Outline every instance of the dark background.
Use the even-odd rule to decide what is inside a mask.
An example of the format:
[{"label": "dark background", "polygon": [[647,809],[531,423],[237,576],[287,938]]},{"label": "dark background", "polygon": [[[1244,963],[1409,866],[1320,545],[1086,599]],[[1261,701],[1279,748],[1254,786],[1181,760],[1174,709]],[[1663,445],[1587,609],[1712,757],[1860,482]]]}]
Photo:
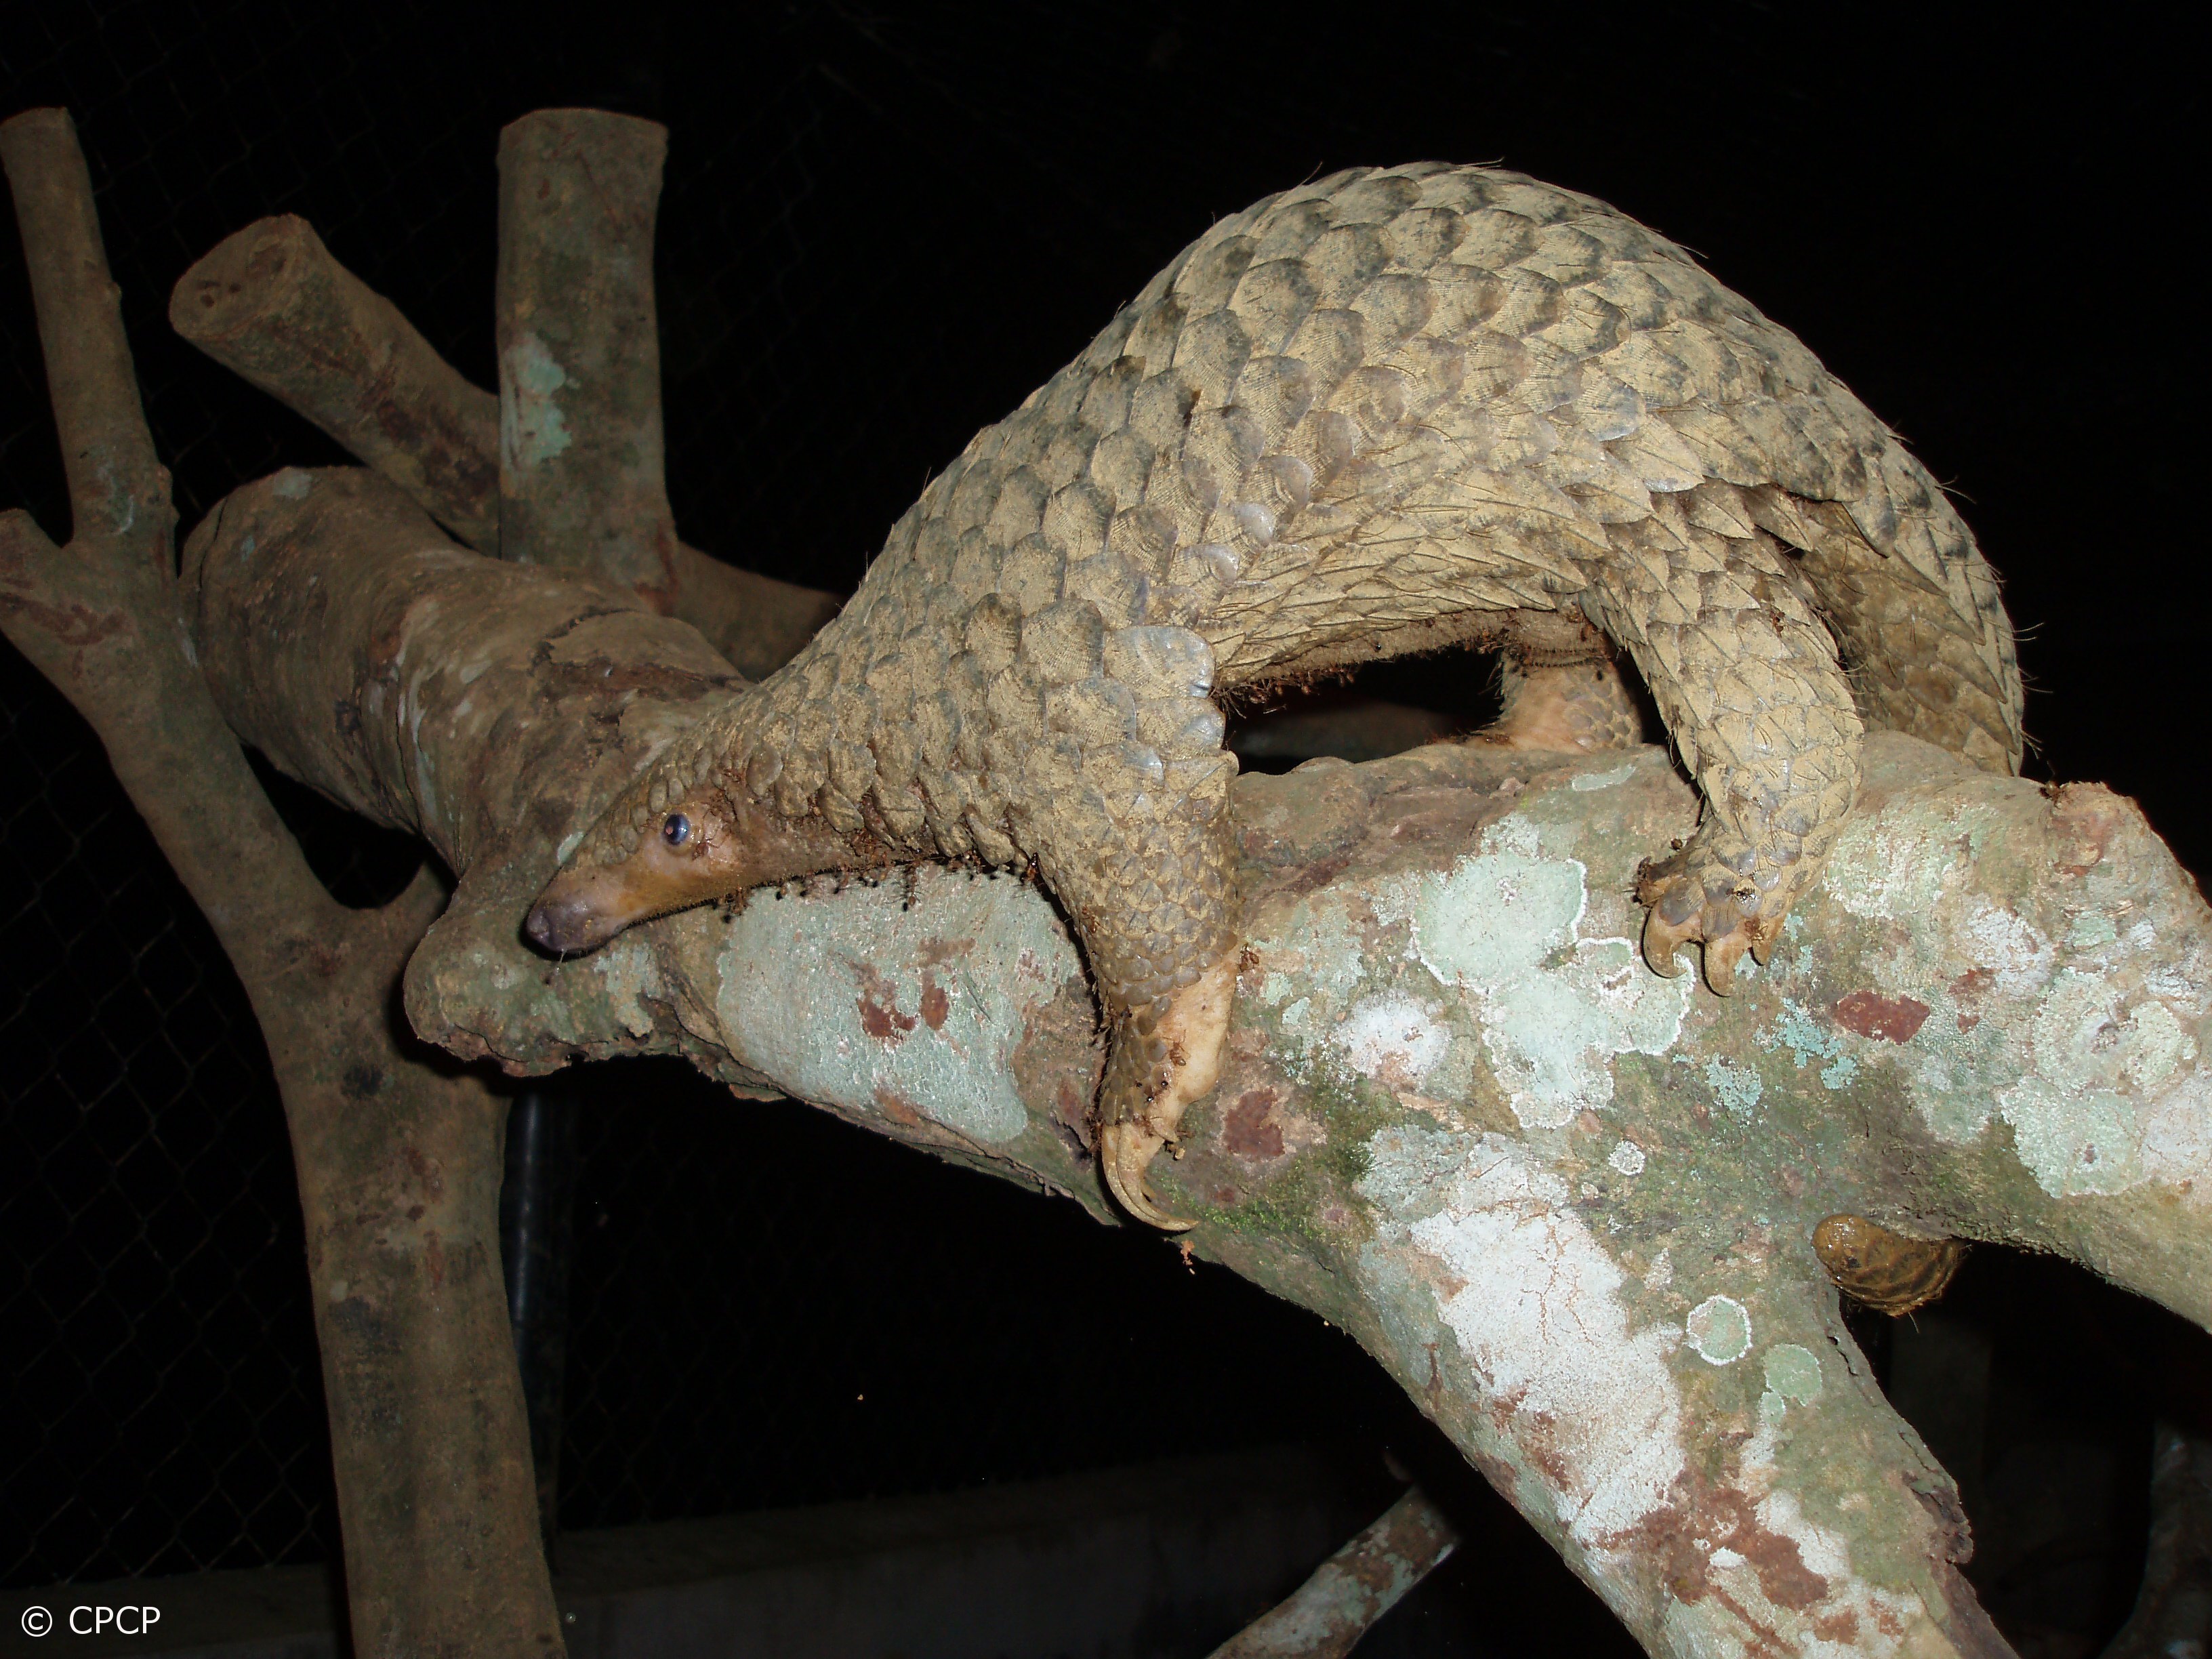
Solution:
[{"label": "dark background", "polygon": [[[2021,624],[2036,776],[2100,780],[2137,799],[2190,868],[2205,869],[2197,525],[2184,523],[2184,444],[2197,435],[2200,191],[2173,178],[2202,133],[2191,61],[2168,14],[2105,7],[2054,21],[1764,5],[1391,8],[784,6],[524,8],[391,0],[337,7],[0,3],[0,112],[64,102],[78,118],[153,423],[186,530],[228,489],[283,464],[339,461],[329,442],[173,338],[161,319],[175,277],[219,238],[264,213],[297,212],[467,374],[489,386],[496,131],[531,107],[585,103],[657,118],[672,129],[659,253],[672,497],[687,538],[768,572],[846,590],[927,477],[1044,379],[1211,219],[1322,171],[1425,156],[1498,161],[1603,198],[1677,240],[1808,343],[1960,494]],[[1029,1477],[1137,1455],[1321,1435],[1422,1452],[1424,1430],[1367,1362],[1316,1322],[1167,1249],[783,1106],[736,1105],[675,1067],[635,1066],[602,1079],[586,1120],[562,1516],[575,1527]],[[321,1412],[288,1151],[257,1032],[220,954],[66,706],[0,647],[0,1583],[319,1559],[334,1549]],[[2063,1267],[1982,1253],[1944,1309],[1995,1353],[1976,1577],[2014,1636],[2068,1653],[2124,1614],[2139,1565],[2148,1411],[2203,1351],[2162,1318]],[[0,234],[0,501],[68,522],[18,248]],[[1486,1602],[1485,1627],[1603,1613],[1492,1511],[1431,1601]],[[365,902],[404,876],[410,856],[287,791],[283,800],[340,890]],[[1166,1384],[1142,1445],[1106,1428]]]}]

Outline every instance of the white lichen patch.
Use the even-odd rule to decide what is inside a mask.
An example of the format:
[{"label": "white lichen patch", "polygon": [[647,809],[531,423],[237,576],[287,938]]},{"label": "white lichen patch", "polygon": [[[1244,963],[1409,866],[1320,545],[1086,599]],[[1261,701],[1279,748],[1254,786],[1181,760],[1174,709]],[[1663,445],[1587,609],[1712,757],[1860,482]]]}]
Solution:
[{"label": "white lichen patch", "polygon": [[1574,941],[1587,905],[1587,868],[1580,860],[1543,856],[1522,825],[1522,836],[1498,837],[1494,828],[1485,842],[1504,842],[1500,848],[1462,859],[1449,873],[1421,878],[1411,906],[1418,956],[1441,981],[1487,991],[1503,984]]},{"label": "white lichen patch", "polygon": [[[1929,1011],[1909,1044],[1858,1044],[1862,1060],[1899,1071],[1916,1110],[1933,1135],[1951,1145],[1966,1145],[1988,1129],[1995,1093],[2023,1076],[2028,1058],[2021,1031],[2054,970],[2054,943],[2015,910],[1970,895],[1935,915],[1905,918],[1905,946],[1877,953],[1871,959],[1876,987],[1887,994],[1912,997]],[[1943,974],[1930,974],[1930,963],[1945,964]]]},{"label": "white lichen patch", "polygon": [[1749,1312],[1743,1304],[1726,1295],[1713,1295],[1692,1310],[1685,1324],[1690,1347],[1708,1363],[1719,1367],[1731,1364],[1742,1358],[1752,1346],[1752,1328]]},{"label": "white lichen patch", "polygon": [[1573,792],[1590,792],[1607,787],[1628,781],[1635,775],[1638,769],[1637,762],[1630,761],[1602,772],[1579,774],[1571,780],[1569,787]]},{"label": "white lichen patch", "polygon": [[525,332],[502,353],[502,397],[501,402],[501,438],[503,459],[522,471],[532,470],[563,452],[573,442],[556,394],[568,382],[566,372],[534,333]]},{"label": "white lichen patch", "polygon": [[1965,881],[1989,836],[2003,829],[2003,815],[1983,802],[1960,801],[1939,818],[1922,811],[1881,811],[1850,819],[1838,836],[1823,873],[1823,887],[1847,910],[1860,916],[1905,920],[1930,913],[1947,888]]},{"label": "white lichen patch", "polygon": [[2032,1071],[1997,1096],[1998,1110],[2014,1129],[2016,1152],[2043,1188],[2055,1195],[2122,1192],[2144,1179],[2143,1154],[2149,1111],[2184,1065],[2197,1059],[2197,1045],[2163,1002],[2145,999],[2123,1007],[2121,990],[2108,976],[2062,969],[2028,1024]]},{"label": "white lichen patch", "polygon": [[811,1101],[893,1119],[915,1113],[984,1146],[1005,1145],[1024,1129],[1028,1115],[1016,1091],[1010,1063],[1033,1013],[1081,972],[1073,950],[1042,896],[1020,884],[925,867],[916,875],[911,910],[894,887],[857,887],[791,903],[757,892],[732,923],[720,954],[717,1009],[726,1042],[737,1057]]},{"label": "white lichen patch", "polygon": [[1253,932],[1247,943],[1267,968],[1261,980],[1261,1000],[1279,1005],[1297,988],[1296,1001],[1318,1006],[1320,1018],[1330,1024],[1359,994],[1368,976],[1366,931],[1345,913],[1340,896],[1330,894],[1297,902],[1267,925]]},{"label": "white lichen patch", "polygon": [[1413,925],[1416,955],[1439,980],[1467,995],[1492,1066],[1518,1120],[1527,1127],[1559,1127],[1585,1107],[1601,1108],[1613,1098],[1613,1061],[1623,1053],[1662,1054],[1677,1040],[1692,994],[1691,978],[1662,979],[1645,969],[1634,943],[1625,938],[1578,938],[1588,902],[1587,869],[1578,860],[1543,854],[1530,826],[1510,818],[1485,835],[1485,850],[1461,860],[1448,873],[1419,878],[1403,900]]},{"label": "white lichen patch", "polygon": [[593,970],[605,981],[610,1011],[626,1030],[640,1038],[652,1035],[657,1026],[653,1018],[642,1007],[641,996],[661,997],[664,994],[659,973],[649,950],[632,938],[620,938],[590,958]]},{"label": "white lichen patch", "polygon": [[1501,1431],[1521,1449],[1521,1467],[1545,1486],[1558,1517],[1585,1547],[1601,1547],[1662,1506],[1684,1466],[1682,1400],[1668,1361],[1675,1338],[1664,1327],[1631,1329],[1622,1270],[1576,1212],[1565,1182],[1523,1160],[1511,1140],[1486,1134],[1470,1154],[1463,1140],[1391,1127],[1370,1142],[1370,1168],[1358,1186],[1381,1219],[1376,1236],[1361,1249],[1360,1273],[1379,1302],[1425,1292],[1473,1374],[1467,1385],[1481,1397],[1513,1405]]},{"label": "white lichen patch", "polygon": [[1767,1389],[1783,1400],[1808,1406],[1817,1401],[1824,1389],[1820,1362],[1812,1352],[1798,1344],[1778,1344],[1768,1350],[1762,1363]]},{"label": "white lichen patch", "polygon": [[[1994,806],[1968,802],[1937,817],[1924,802],[1886,811],[1845,830],[1823,883],[1846,908],[1897,924],[1892,941],[1869,958],[1874,981],[1885,995],[1912,998],[1928,1011],[1909,1042],[1851,1042],[1858,1061],[1895,1072],[1929,1131],[1952,1146],[1969,1143],[2003,1120],[2022,1164],[2052,1196],[2110,1195],[2154,1180],[2180,1188],[2194,1203],[2212,1203],[2212,1086],[2199,1073],[2198,1036],[2212,1012],[2212,974],[2192,894],[2177,902],[2150,864],[2166,854],[2142,824],[2121,819],[2062,883],[2008,906],[1963,889],[1990,830],[2008,823]],[[1814,1057],[1817,1043],[1793,1044],[1802,1061]]]},{"label": "white lichen patch", "polygon": [[1607,1165],[1622,1176],[1632,1178],[1641,1175],[1646,1167],[1646,1155],[1641,1147],[1632,1141],[1624,1139],[1616,1143],[1607,1158]]},{"label": "white lichen patch", "polygon": [[1397,1089],[1419,1089],[1447,1053],[1451,1036],[1432,1010],[1404,995],[1389,994],[1364,999],[1354,1005],[1330,1037],[1354,1070]]}]

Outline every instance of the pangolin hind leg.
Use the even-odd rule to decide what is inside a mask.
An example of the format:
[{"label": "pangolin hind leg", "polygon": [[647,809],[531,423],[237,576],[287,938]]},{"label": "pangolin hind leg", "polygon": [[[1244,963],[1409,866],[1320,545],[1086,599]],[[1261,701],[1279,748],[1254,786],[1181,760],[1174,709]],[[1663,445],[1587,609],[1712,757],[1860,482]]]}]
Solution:
[{"label": "pangolin hind leg", "polygon": [[1643,717],[1613,662],[1611,643],[1586,621],[1555,617],[1517,617],[1500,652],[1501,712],[1497,720],[1474,735],[1476,741],[1517,749],[1579,754],[1636,747],[1643,741]]},{"label": "pangolin hind leg", "polygon": [[[1174,1144],[1186,1107],[1212,1091],[1218,1076],[1233,999],[1238,949],[1233,931],[1232,855],[1225,784],[1235,763],[1224,756],[1220,773],[1206,787],[1177,801],[1157,794],[1139,798],[1106,817],[1079,809],[1057,819],[1038,851],[1039,872],[1065,906],[1081,939],[1109,1029],[1109,1051],[1097,1109],[1097,1154],[1109,1188],[1132,1217],[1163,1229],[1179,1230],[1194,1224],[1164,1210],[1146,1189],[1145,1173],[1160,1148]],[[1067,830],[1079,819],[1097,838],[1079,846]]]},{"label": "pangolin hind leg", "polygon": [[1856,796],[1862,725],[1832,637],[1802,582],[1770,541],[1703,535],[1680,521],[1616,527],[1624,556],[1606,567],[1583,600],[1594,620],[1629,650],[1705,804],[1698,830],[1669,857],[1648,862],[1638,872],[1637,898],[1649,908],[1642,943],[1653,969],[1672,977],[1681,945],[1700,943],[1706,981],[1717,994],[1729,994],[1743,953],[1765,962],[1793,902],[1810,886]]}]

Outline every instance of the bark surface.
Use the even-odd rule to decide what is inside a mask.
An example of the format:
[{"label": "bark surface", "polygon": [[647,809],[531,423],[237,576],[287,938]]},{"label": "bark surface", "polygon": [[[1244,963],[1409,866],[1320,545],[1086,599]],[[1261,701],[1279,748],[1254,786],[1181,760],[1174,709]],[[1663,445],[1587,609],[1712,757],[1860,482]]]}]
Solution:
[{"label": "bark surface", "polygon": [[[1873,735],[1861,803],[1772,957],[1725,1000],[1639,961],[1632,878],[1643,851],[1693,826],[1697,799],[1657,749],[1570,759],[1459,744],[1237,781],[1232,807],[1246,924],[1224,1079],[1188,1120],[1184,1157],[1154,1176],[1196,1228],[1190,1246],[1353,1332],[1655,1652],[2002,1652],[1956,1566],[1971,1547],[1953,1482],[1883,1400],[1844,1326],[1814,1238],[1832,1215],[1863,1215],[1906,1237],[1983,1238],[2064,1255],[2203,1323],[2212,1319],[2212,1122],[2202,1048],[2212,1006],[2212,913],[2130,803],[2093,785],[2053,789],[1984,772],[1911,738]],[[588,582],[472,559],[368,475],[293,471],[243,492],[187,551],[196,641],[227,718],[288,770],[383,822],[418,829],[462,877],[454,904],[410,965],[406,999],[416,1029],[456,1052],[538,1073],[582,1056],[676,1052],[746,1093],[775,1088],[939,1155],[1070,1197],[1104,1220],[1087,1111],[1103,1060],[1088,981],[1060,918],[1033,884],[966,869],[922,868],[908,884],[797,884],[644,924],[586,960],[550,963],[518,935],[531,891],[639,762],[723,696],[690,632]],[[1164,1371],[1161,1401],[1134,1402],[1121,1431],[1133,1444],[1174,1395]]]}]

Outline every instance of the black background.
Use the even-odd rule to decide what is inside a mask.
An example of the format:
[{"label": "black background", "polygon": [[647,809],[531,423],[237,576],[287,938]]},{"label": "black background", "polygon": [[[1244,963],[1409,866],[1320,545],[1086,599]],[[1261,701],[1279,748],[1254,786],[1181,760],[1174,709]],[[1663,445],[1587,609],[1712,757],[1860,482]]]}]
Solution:
[{"label": "black background", "polygon": [[[489,386],[496,131],[528,108],[584,103],[659,118],[672,129],[659,253],[672,495],[686,538],[762,570],[846,590],[927,476],[1045,378],[1211,219],[1319,172],[1423,157],[1497,161],[1602,198],[1681,242],[1820,354],[1960,495],[2020,623],[2035,776],[2100,780],[2137,799],[2190,868],[2205,868],[2197,527],[2200,262],[2197,88],[2173,14],[2112,7],[2049,15],[1715,3],[1694,7],[714,6],[264,8],[205,3],[0,7],[0,111],[64,102],[77,113],[153,421],[186,530],[228,488],[283,464],[341,459],[321,437],[173,339],[161,317],[174,278],[218,239],[264,213],[297,212],[477,382]],[[617,1073],[587,1127],[563,1518],[574,1526],[1010,1478],[1164,1451],[1328,1433],[1414,1445],[1410,1413],[1334,1333],[1167,1250],[783,1108],[735,1108],[665,1068]],[[0,1128],[0,1572],[14,1583],[316,1557],[331,1547],[319,1414],[286,1153],[256,1038],[226,968],[68,710],[0,646],[0,1050],[9,1099]],[[2046,1264],[1972,1267],[1954,1302],[2003,1337],[2045,1424],[2133,1402],[2112,1445],[2141,1449],[2140,1312]],[[18,250],[0,237],[0,493],[67,524]],[[369,893],[405,860],[287,798],[336,879]],[[1506,1531],[1481,1568],[1540,1609],[1581,1595]],[[2042,1362],[2045,1324],[2076,1303],[2106,1334],[2078,1380]],[[2090,1600],[2124,1613],[2136,1540]]]}]

